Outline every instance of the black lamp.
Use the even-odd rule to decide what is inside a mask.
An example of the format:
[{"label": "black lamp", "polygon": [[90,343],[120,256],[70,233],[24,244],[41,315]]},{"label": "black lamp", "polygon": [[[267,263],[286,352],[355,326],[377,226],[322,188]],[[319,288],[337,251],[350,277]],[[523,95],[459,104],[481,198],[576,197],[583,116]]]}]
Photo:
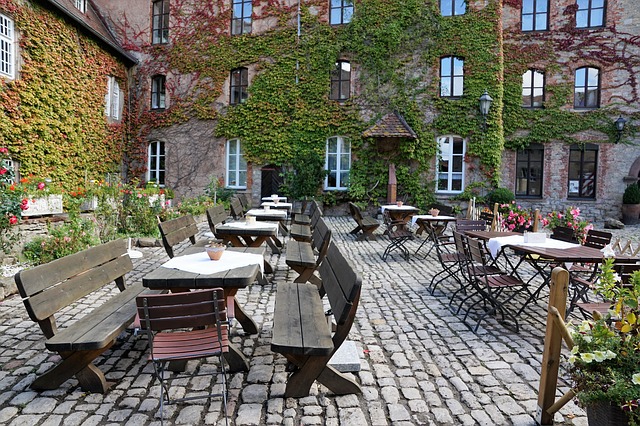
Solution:
[{"label": "black lamp", "polygon": [[625,119],[621,116],[619,116],[614,122],[617,133],[617,135],[615,143],[619,143],[627,120]]},{"label": "black lamp", "polygon": [[493,100],[490,96],[486,90],[485,90],[484,94],[479,98],[479,108],[484,120],[484,127],[486,127],[487,117],[488,114]]}]

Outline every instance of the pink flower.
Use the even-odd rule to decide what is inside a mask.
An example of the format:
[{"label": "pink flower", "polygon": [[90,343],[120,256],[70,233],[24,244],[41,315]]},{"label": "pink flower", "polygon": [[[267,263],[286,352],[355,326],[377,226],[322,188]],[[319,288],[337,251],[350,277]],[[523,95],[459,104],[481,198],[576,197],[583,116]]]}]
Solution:
[{"label": "pink flower", "polygon": [[580,209],[577,207],[576,207],[570,211],[571,215],[573,215],[575,217],[579,216],[580,212]]},{"label": "pink flower", "polygon": [[64,242],[67,243],[71,241],[71,238],[67,236],[66,235],[63,239]]},{"label": "pink flower", "polygon": [[8,154],[8,149],[5,147],[1,147],[0,149],[0,153],[4,154]]},{"label": "pink flower", "polygon": [[9,171],[5,168],[0,168],[0,175],[3,175],[7,173]]},{"label": "pink flower", "polygon": [[37,185],[37,189],[39,190],[43,190],[45,187],[45,183],[43,182],[39,182]]},{"label": "pink flower", "polygon": [[140,193],[138,193],[137,196],[137,198],[141,198],[144,196]]},{"label": "pink flower", "polygon": [[16,216],[14,215],[13,215],[9,217],[9,223],[10,225],[14,225],[18,223],[18,220]]}]

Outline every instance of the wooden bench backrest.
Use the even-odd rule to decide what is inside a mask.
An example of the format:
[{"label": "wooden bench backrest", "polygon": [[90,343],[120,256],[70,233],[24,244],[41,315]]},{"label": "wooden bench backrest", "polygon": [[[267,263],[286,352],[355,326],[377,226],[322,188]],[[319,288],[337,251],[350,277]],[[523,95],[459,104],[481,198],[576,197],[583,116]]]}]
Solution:
[{"label": "wooden bench backrest", "polygon": [[319,269],[323,289],[329,301],[337,326],[347,326],[346,335],[355,317],[355,312],[359,299],[362,282],[360,277],[355,271],[350,262],[346,260],[333,241],[327,250],[327,254]]},{"label": "wooden bench backrest", "polygon": [[323,219],[319,218],[312,232],[312,244],[313,248],[317,251],[318,255],[316,265],[318,265],[322,262],[325,257],[331,241],[331,237],[332,231],[328,227]]},{"label": "wooden bench backrest", "polygon": [[348,202],[350,213],[351,215],[358,225],[362,225],[363,217],[360,208],[354,203],[352,202]]},{"label": "wooden bench backrest", "polygon": [[238,197],[232,197],[230,200],[230,213],[233,218],[237,220],[243,217],[244,213],[242,205]]},{"label": "wooden bench backrest", "polygon": [[185,215],[171,220],[159,223],[158,225],[162,238],[165,249],[170,258],[174,258],[173,247],[176,245],[188,239],[194,244],[196,243],[196,236],[198,232],[198,228],[194,218],[190,215]]},{"label": "wooden bench backrest", "polygon": [[215,232],[215,226],[219,224],[224,224],[228,217],[228,215],[223,205],[222,204],[218,204],[206,210],[207,219],[209,227],[211,232]]},{"label": "wooden bench backrest", "polygon": [[20,271],[14,278],[30,318],[34,321],[39,322],[53,316],[56,312],[107,284],[115,281],[121,291],[124,290],[124,276],[134,268],[130,258],[127,254],[127,244],[125,240],[119,239],[81,251],[33,268]]},{"label": "wooden bench backrest", "polygon": [[237,196],[238,200],[239,200],[242,207],[244,213],[246,213],[248,210],[252,208],[251,202],[245,193],[238,193]]}]

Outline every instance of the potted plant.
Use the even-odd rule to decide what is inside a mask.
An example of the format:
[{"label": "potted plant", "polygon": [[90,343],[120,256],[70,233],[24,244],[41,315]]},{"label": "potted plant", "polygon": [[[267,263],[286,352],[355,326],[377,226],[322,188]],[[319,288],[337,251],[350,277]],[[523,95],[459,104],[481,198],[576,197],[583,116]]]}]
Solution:
[{"label": "potted plant", "polygon": [[622,215],[622,219],[623,223],[628,225],[637,224],[640,222],[640,187],[636,181],[635,183],[628,185],[623,194]]},{"label": "potted plant", "polygon": [[579,403],[586,408],[590,426],[597,425],[640,425],[640,411],[638,407],[640,399],[640,310],[638,306],[640,299],[640,271],[633,272],[628,285],[621,285],[619,276],[614,272],[614,257],[609,257],[603,262],[596,291],[612,303],[613,308],[606,317],[595,316],[593,320],[586,320],[576,327],[569,327],[574,344],[569,357],[570,371]]},{"label": "potted plant", "polygon": [[522,208],[514,202],[507,204],[501,204],[498,208],[500,215],[498,219],[499,226],[503,229],[507,231],[521,232],[533,230],[533,218],[530,211]]},{"label": "potted plant", "polygon": [[573,206],[569,207],[563,212],[554,211],[550,213],[544,218],[542,218],[542,225],[552,231],[555,227],[560,226],[568,227],[573,229],[577,238],[582,242],[586,241],[586,236],[589,230],[593,229],[593,224],[583,218],[580,214],[580,208]]}]

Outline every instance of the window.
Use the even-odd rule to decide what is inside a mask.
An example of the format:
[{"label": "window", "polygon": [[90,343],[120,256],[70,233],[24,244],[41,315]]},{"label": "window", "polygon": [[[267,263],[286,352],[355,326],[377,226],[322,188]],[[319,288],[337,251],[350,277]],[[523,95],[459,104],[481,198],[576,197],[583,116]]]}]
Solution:
[{"label": "window", "polygon": [[331,86],[330,99],[337,100],[347,100],[350,96],[351,67],[349,61],[337,61],[334,69],[331,74]]},{"label": "window", "polygon": [[442,16],[449,16],[462,15],[466,13],[466,0],[440,0],[440,11]]},{"label": "window", "polygon": [[583,67],[576,70],[575,75],[574,98],[574,108],[598,108],[600,101],[600,86],[599,71],[597,68]]},{"label": "window", "polygon": [[84,14],[86,11],[86,0],[75,0],[75,7]]},{"label": "window", "polygon": [[516,168],[516,183],[515,196],[522,196],[541,197],[542,193],[543,160],[544,156],[544,149],[542,144],[531,144],[530,146],[522,150],[517,151]]},{"label": "window", "polygon": [[522,22],[521,27],[522,31],[541,31],[548,30],[548,22],[549,0],[523,0],[522,5]]},{"label": "window", "polygon": [[248,97],[247,89],[248,85],[248,70],[245,68],[239,68],[231,71],[230,82],[230,104],[233,105],[243,103]]},{"label": "window", "polygon": [[598,146],[591,144],[585,144],[584,146],[576,145],[572,145],[570,149],[569,165],[568,194],[569,197],[583,198],[595,198],[596,188],[597,168]]},{"label": "window", "polygon": [[107,94],[105,97],[105,115],[115,120],[120,120],[120,90],[118,81],[112,75],[107,78]]},{"label": "window", "polygon": [[151,100],[151,109],[165,109],[166,92],[166,88],[165,86],[166,80],[165,76],[161,75],[157,75],[152,77]]},{"label": "window", "polygon": [[152,8],[153,12],[152,21],[152,44],[159,44],[168,43],[169,23],[169,0],[158,0],[153,2]]},{"label": "window", "polygon": [[0,75],[6,77],[13,79],[14,75],[14,29],[13,21],[7,17],[0,14]]},{"label": "window", "polygon": [[350,139],[338,136],[328,138],[326,145],[326,159],[325,168],[328,172],[325,181],[325,189],[330,190],[346,190],[349,183],[349,177],[351,165],[351,148]]},{"label": "window", "polygon": [[440,65],[440,97],[460,97],[463,93],[463,74],[464,60],[460,58],[451,56],[447,57],[441,58]]},{"label": "window", "polygon": [[238,139],[232,139],[227,141],[226,156],[226,188],[246,189],[247,181],[247,164],[244,155],[241,141]]},{"label": "window", "polygon": [[438,139],[439,155],[438,155],[436,168],[437,172],[437,185],[436,192],[445,193],[462,192],[463,188],[464,170],[465,142],[460,136],[443,136]]},{"label": "window", "polygon": [[164,142],[154,141],[149,144],[148,149],[147,182],[154,181],[160,186],[165,187],[165,149]]},{"label": "window", "polygon": [[232,0],[232,11],[231,34],[236,35],[251,33],[252,27],[252,0]]},{"label": "window", "polygon": [[353,0],[330,0],[330,25],[337,25],[346,24],[350,22],[353,14],[354,7]]},{"label": "window", "polygon": [[576,28],[587,28],[600,27],[604,26],[605,12],[605,0],[577,0],[576,23]]},{"label": "window", "polygon": [[545,77],[542,72],[535,70],[528,70],[523,74],[522,93],[522,106],[529,108],[539,108],[543,107],[544,97],[544,85]]}]

